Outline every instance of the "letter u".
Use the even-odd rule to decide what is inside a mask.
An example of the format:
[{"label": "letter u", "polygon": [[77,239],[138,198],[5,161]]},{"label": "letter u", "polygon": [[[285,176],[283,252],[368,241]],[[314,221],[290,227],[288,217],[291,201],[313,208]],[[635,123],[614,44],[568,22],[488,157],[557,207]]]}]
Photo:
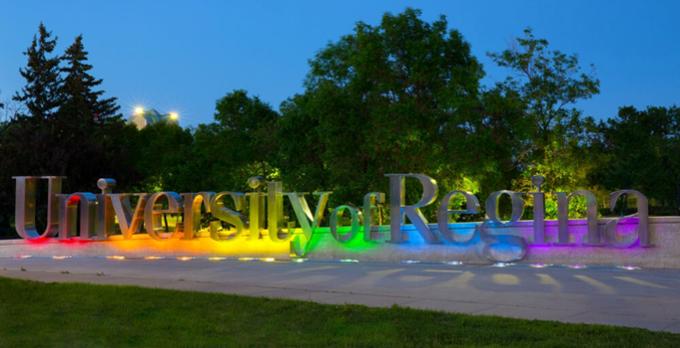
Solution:
[{"label": "letter u", "polygon": [[[64,177],[60,176],[19,176],[13,177],[16,181],[15,214],[15,226],[18,234],[23,238],[29,240],[34,240],[57,235],[59,223],[59,211],[57,194],[61,193],[62,181]],[[37,184],[40,179],[48,179],[48,190],[47,221],[45,230],[42,234],[37,231],[36,224],[36,206]]]}]

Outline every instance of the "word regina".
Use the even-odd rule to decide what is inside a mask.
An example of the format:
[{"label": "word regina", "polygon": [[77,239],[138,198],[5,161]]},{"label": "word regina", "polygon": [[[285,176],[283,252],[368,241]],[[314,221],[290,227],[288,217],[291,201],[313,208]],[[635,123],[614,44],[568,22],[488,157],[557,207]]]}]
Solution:
[{"label": "word regina", "polygon": [[[111,235],[119,232],[125,240],[143,231],[153,239],[161,241],[170,238],[193,239],[199,237],[203,213],[213,216],[207,229],[212,239],[227,242],[237,236],[245,237],[250,240],[267,238],[274,242],[289,242],[292,256],[302,257],[308,254],[311,237],[321,226],[331,192],[315,192],[318,198],[315,210],[311,210],[304,193],[284,192],[281,182],[264,182],[259,176],[249,179],[248,184],[254,192],[209,192],[187,193],[166,192],[148,193],[112,193],[117,181],[104,178],[96,181],[101,193],[79,192],[67,194],[60,193],[64,177],[54,176],[16,176],[16,228],[18,235],[27,240],[38,240],[55,236],[60,239],[105,240]],[[446,193],[439,202],[436,224],[430,224],[420,210],[437,200],[438,187],[435,180],[424,174],[385,174],[389,179],[389,203],[383,192],[372,192],[365,194],[362,208],[345,205],[338,206],[330,212],[328,230],[339,243],[346,243],[362,234],[365,242],[375,242],[381,239],[380,213],[387,203],[391,217],[387,242],[404,243],[409,241],[409,233],[414,233],[427,243],[465,245],[475,243],[481,255],[493,261],[513,261],[525,258],[528,240],[537,245],[574,245],[573,234],[569,227],[568,210],[570,200],[578,196],[585,198],[587,210],[586,222],[587,230],[579,245],[625,247],[636,245],[643,247],[652,246],[648,227],[648,200],[642,193],[634,190],[620,190],[610,194],[610,205],[612,209],[623,195],[634,196],[637,204],[637,224],[635,232],[622,236],[617,233],[618,219],[598,220],[597,200],[592,192],[581,190],[570,193],[556,192],[558,210],[557,235],[549,241],[546,232],[545,193],[540,190],[544,178],[539,176],[532,178],[537,191],[525,193],[504,190],[491,193],[485,203],[485,220],[477,224],[473,234],[461,235],[451,228],[450,214],[479,214],[481,209],[477,197],[471,193],[457,190]],[[496,231],[517,225],[524,212],[525,194],[533,197],[533,220],[530,238],[513,234],[500,234]],[[47,226],[41,234],[36,227],[36,194],[40,180],[47,180]],[[415,179],[422,186],[422,196],[416,204],[405,204],[406,179]],[[510,220],[502,221],[498,212],[499,200],[504,194],[510,198],[512,209]],[[182,222],[167,234],[161,223],[162,214],[179,214]],[[284,198],[288,201],[297,221],[298,227],[284,215]],[[452,211],[448,206],[455,197],[463,198],[465,209]],[[506,244],[512,252],[501,253],[488,251],[491,245]],[[350,225],[341,227],[347,232],[340,233],[340,221],[344,214]],[[225,205],[225,200],[231,200],[233,209]],[[407,230],[405,223],[407,218],[411,225]],[[133,207],[132,197],[137,197]]]}]

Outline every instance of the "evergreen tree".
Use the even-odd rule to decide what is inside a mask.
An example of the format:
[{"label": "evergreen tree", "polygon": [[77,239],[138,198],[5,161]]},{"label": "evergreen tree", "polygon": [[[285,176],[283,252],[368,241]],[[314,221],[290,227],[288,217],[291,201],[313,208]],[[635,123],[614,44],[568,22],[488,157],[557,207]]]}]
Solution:
[{"label": "evergreen tree", "polygon": [[21,91],[16,93],[12,100],[24,103],[29,113],[29,115],[40,120],[44,120],[53,116],[62,99],[60,95],[60,83],[59,58],[50,55],[56,47],[57,37],[52,38],[52,33],[48,31],[42,23],[39,26],[39,32],[38,37],[34,36],[31,45],[24,53],[27,57],[27,64],[26,68],[20,70],[21,76],[26,80],[26,84]]},{"label": "evergreen tree", "polygon": [[[88,53],[84,47],[82,35],[78,35],[60,59],[63,63],[60,71],[64,77],[60,89],[63,101],[54,120],[52,130],[55,134],[53,146],[50,150],[51,156],[49,160],[53,171],[67,173],[70,181],[89,184],[105,173],[118,173],[112,161],[114,157],[120,161],[116,154],[121,152],[120,142],[111,141],[111,137],[121,131],[123,124],[122,117],[118,113],[119,107],[116,103],[116,98],[102,98],[105,92],[97,88],[103,83],[91,74],[92,66],[88,62]],[[82,163],[89,163],[85,167]]]},{"label": "evergreen tree", "polygon": [[60,69],[65,76],[61,89],[61,93],[64,97],[64,102],[60,109],[60,116],[75,121],[80,121],[88,123],[102,123],[108,119],[121,117],[117,113],[119,109],[115,97],[102,99],[104,91],[95,89],[102,83],[102,79],[97,79],[89,73],[93,66],[87,63],[88,53],[84,48],[82,40],[82,35],[78,35],[72,45],[65,52],[61,59],[66,65]]}]

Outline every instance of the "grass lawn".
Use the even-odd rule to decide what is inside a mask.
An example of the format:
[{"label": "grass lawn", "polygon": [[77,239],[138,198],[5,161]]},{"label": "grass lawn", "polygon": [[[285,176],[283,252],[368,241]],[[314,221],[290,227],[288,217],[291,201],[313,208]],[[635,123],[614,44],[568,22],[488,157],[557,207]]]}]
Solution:
[{"label": "grass lawn", "polygon": [[65,283],[46,283],[0,278],[0,347],[54,346],[151,346],[155,347],[184,346],[378,346],[392,347],[399,346],[479,345],[510,346],[589,346],[680,347],[680,335],[653,332],[641,329],[510,319],[488,316],[477,316],[408,309],[399,307],[384,309],[352,305],[326,305],[297,301],[255,298],[217,294],[151,289],[127,286],[106,286]]}]

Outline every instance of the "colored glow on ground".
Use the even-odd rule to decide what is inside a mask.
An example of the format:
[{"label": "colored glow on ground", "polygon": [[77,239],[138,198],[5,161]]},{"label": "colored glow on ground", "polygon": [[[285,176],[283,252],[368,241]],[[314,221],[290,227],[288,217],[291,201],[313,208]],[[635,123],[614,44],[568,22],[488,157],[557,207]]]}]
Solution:
[{"label": "colored glow on ground", "polygon": [[536,274],[536,275],[539,279],[540,284],[544,285],[548,285],[552,287],[556,290],[560,290],[562,286],[561,285],[556,279],[551,276],[547,274],[546,274],[538,273],[540,274]]},{"label": "colored glow on ground", "polygon": [[494,274],[492,277],[493,282],[497,284],[504,285],[517,285],[521,282],[517,276],[509,274],[502,274],[498,273],[500,274]]},{"label": "colored glow on ground", "polygon": [[604,294],[613,294],[616,292],[613,287],[610,286],[604,283],[589,276],[584,275],[580,274],[576,274],[578,275],[574,275],[574,278],[578,279],[592,286],[598,290],[600,292]]},{"label": "colored glow on ground", "polygon": [[90,240],[85,240],[77,238],[70,238],[68,239],[57,239],[60,244],[72,245],[75,247],[80,247],[86,245],[90,245],[88,244],[95,242]]},{"label": "colored glow on ground", "polygon": [[66,256],[58,255],[56,256],[52,256],[52,259],[57,260],[64,260],[72,257],[70,256]]},{"label": "colored glow on ground", "polygon": [[245,237],[236,237],[228,240],[220,241],[213,240],[205,233],[200,233],[198,237],[191,240],[186,240],[175,238],[160,240],[151,239],[147,234],[139,234],[133,235],[131,239],[125,239],[120,235],[110,236],[106,244],[111,246],[116,250],[123,254],[150,254],[157,253],[161,254],[168,253],[185,253],[190,255],[205,254],[222,257],[237,257],[241,255],[255,255],[261,257],[284,257],[290,254],[289,242],[274,242],[268,239],[250,240]]},{"label": "colored glow on ground", "polygon": [[613,278],[623,281],[638,285],[655,288],[667,289],[668,287],[667,286],[654,283],[644,280],[630,277],[626,276],[616,276]]},{"label": "colored glow on ground", "polygon": [[[365,241],[364,238],[363,228],[358,229],[360,232],[347,242],[341,243],[334,239],[328,227],[321,227],[314,230],[311,238],[306,247],[307,252],[311,252],[323,245],[330,243],[335,243],[343,249],[354,252],[360,252],[366,250],[374,249],[379,247],[382,245],[377,241]],[[337,227],[339,234],[345,234],[350,232],[350,226]],[[389,226],[381,226],[381,228],[389,229]]]},{"label": "colored glow on ground", "polygon": [[208,260],[211,261],[215,262],[222,261],[226,260],[228,258],[224,257],[209,257]]}]

